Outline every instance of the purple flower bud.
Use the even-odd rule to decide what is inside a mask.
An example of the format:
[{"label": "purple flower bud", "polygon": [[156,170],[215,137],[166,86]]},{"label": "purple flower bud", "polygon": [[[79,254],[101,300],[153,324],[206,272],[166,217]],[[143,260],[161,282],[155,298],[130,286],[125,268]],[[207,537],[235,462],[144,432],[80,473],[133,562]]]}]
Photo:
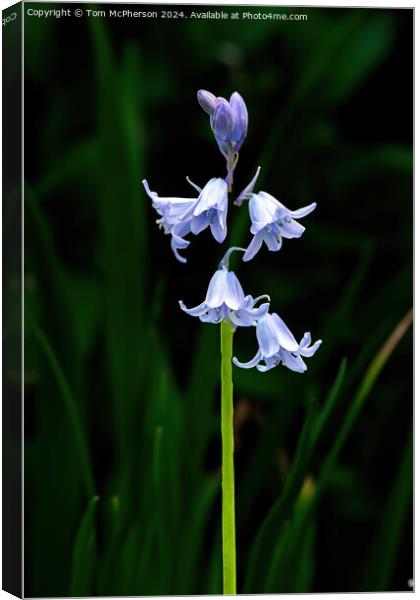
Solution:
[{"label": "purple flower bud", "polygon": [[218,102],[216,98],[211,92],[204,90],[199,90],[197,93],[197,99],[200,105],[209,115],[213,115],[216,109]]},{"label": "purple flower bud", "polygon": [[229,101],[222,97],[216,97],[211,93],[205,90],[198,90],[197,95],[198,101],[202,107],[210,116],[210,123],[218,145],[219,149],[227,161],[227,175],[226,180],[231,190],[233,174],[238,158],[238,153],[247,133],[248,121],[248,113],[244,100],[238,92],[232,93]]},{"label": "purple flower bud", "polygon": [[211,118],[211,125],[216,138],[219,143],[230,143],[231,141],[233,126],[233,114],[229,103],[225,99],[221,99],[219,102],[215,111]]},{"label": "purple flower bud", "polygon": [[245,138],[247,133],[248,121],[248,112],[244,100],[238,92],[234,92],[230,98],[230,105],[233,116],[233,120],[232,141],[235,145],[235,150],[238,150]]}]

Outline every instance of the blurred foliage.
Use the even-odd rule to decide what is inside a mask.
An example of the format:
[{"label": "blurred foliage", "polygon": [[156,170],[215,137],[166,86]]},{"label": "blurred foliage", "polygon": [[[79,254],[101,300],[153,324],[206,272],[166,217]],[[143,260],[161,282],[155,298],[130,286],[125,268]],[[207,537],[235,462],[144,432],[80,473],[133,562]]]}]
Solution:
[{"label": "blurred foliage", "polygon": [[[192,240],[186,266],[176,262],[139,183],[145,176],[161,195],[185,195],[187,174],[199,183],[223,173],[224,166],[194,94],[201,86],[223,96],[236,89],[246,98],[251,125],[235,176],[235,188],[241,190],[261,163],[261,185],[292,209],[316,200],[319,208],[306,220],[307,230],[301,241],[287,241],[279,255],[261,251],[252,264],[235,264],[247,293],[270,293],[273,307],[299,336],[306,328],[325,341],[304,376],[279,368],[268,373],[234,370],[239,592],[277,592],[405,590],[412,574],[412,345],[409,333],[412,283],[412,10],[306,9],[308,22],[111,19],[99,18],[25,19],[26,118],[25,311],[26,324],[25,591],[26,596],[188,594],[221,593],[219,386],[218,327],[206,326],[180,313],[176,300],[183,298],[188,306],[200,302],[222,251],[206,233]],[[247,210],[230,208],[230,243],[249,243]],[[253,354],[255,339],[246,329],[235,334],[235,353],[242,361]],[[286,12],[292,9],[257,8],[258,12]]]}]

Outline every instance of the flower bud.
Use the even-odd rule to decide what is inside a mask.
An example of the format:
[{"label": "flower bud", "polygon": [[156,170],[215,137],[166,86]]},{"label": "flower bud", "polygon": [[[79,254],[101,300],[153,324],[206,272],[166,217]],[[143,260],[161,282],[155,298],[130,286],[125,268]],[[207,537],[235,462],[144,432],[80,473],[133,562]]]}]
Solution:
[{"label": "flower bud", "polygon": [[204,90],[199,90],[197,93],[197,99],[200,105],[209,115],[213,115],[216,109],[218,102],[215,96],[211,92]]},{"label": "flower bud", "polygon": [[220,100],[214,113],[211,119],[211,125],[216,139],[220,142],[230,143],[233,129],[233,115],[229,103],[224,99]]},{"label": "flower bud", "polygon": [[247,134],[248,118],[247,108],[243,99],[238,92],[234,92],[230,98],[230,106],[233,118],[232,139],[236,146],[240,146],[244,140]]}]

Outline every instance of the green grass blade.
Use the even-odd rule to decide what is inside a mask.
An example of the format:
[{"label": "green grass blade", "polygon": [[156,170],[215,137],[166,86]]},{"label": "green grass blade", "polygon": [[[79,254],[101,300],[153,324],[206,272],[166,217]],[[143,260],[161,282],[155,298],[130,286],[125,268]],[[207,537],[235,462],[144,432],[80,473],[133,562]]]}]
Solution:
[{"label": "green grass blade", "polygon": [[312,435],[312,428],[315,418],[315,405],[312,401],[299,440],[294,461],[279,499],[274,504],[261,526],[252,547],[245,576],[244,593],[258,593],[261,589],[262,581],[264,581],[267,568],[267,555],[274,546],[282,531],[284,524],[291,513],[293,502],[301,487],[307,464],[307,456],[311,449]]},{"label": "green grass blade", "polygon": [[317,417],[312,430],[312,444],[314,447],[322,433],[329,418],[336,404],[341,392],[347,368],[347,358],[342,358],[336,378],[328,394],[324,405],[321,411]]},{"label": "green grass blade", "polygon": [[90,179],[89,176],[93,169],[96,161],[99,148],[97,139],[93,138],[88,138],[71,147],[67,152],[59,156],[49,170],[43,173],[40,178],[35,187],[38,197],[42,198],[60,189],[64,186],[71,184],[78,179],[85,181],[89,184]]},{"label": "green grass blade", "polygon": [[320,473],[318,484],[318,491],[325,482],[331,469],[347,439],[350,432],[359,414],[377,379],[392,353],[412,323],[413,317],[413,312],[411,309],[398,324],[370,364],[345,417],[333,446],[327,456]]},{"label": "green grass blade", "polygon": [[[380,349],[370,364],[351,405],[344,418],[335,442],[321,467],[317,483],[314,488],[314,492],[310,494],[302,512],[298,514],[298,524],[294,527],[305,528],[313,517],[313,512],[324,491],[331,470],[363,406],[383,368],[397,346],[411,325],[413,317],[413,313],[411,309],[397,325]],[[393,542],[396,546],[397,531],[401,528],[397,525],[393,534]],[[391,565],[394,549],[392,547],[386,565]],[[288,567],[282,563],[281,569]],[[283,541],[283,547],[287,544]],[[383,570],[387,573],[387,567]],[[280,550],[284,551],[280,545]]]},{"label": "green grass blade", "polygon": [[[339,367],[336,377],[328,394],[324,406],[318,414],[315,410],[315,403],[311,403],[308,415],[300,437],[295,458],[282,492],[260,529],[250,557],[246,580],[246,586],[251,585],[251,573],[257,568],[254,564],[263,553],[263,548],[269,548],[273,546],[278,546],[279,542],[272,541],[272,546],[270,546],[270,537],[274,541],[273,531],[278,531],[277,536],[283,539],[280,529],[280,525],[287,517],[303,483],[316,444],[340,396],[348,362],[343,358]],[[257,589],[246,587],[248,591]]]},{"label": "green grass blade", "polygon": [[381,524],[373,541],[366,564],[364,578],[361,587],[362,591],[376,591],[381,592],[389,590],[389,585],[398,551],[412,495],[413,453],[413,440],[411,432],[402,455],[400,466],[383,513],[380,519]]},{"label": "green grass blade", "polygon": [[108,503],[105,516],[106,522],[106,538],[104,542],[105,548],[98,569],[98,584],[97,589],[98,595],[112,595],[117,594],[120,589],[121,583],[120,576],[116,577],[115,571],[118,570],[121,551],[121,514],[120,499],[118,495],[113,495]]},{"label": "green grass blade", "polygon": [[317,368],[319,368],[329,361],[335,350],[337,341],[343,329],[343,325],[346,321],[357,296],[367,275],[374,249],[374,243],[370,240],[366,240],[360,249],[360,253],[355,270],[350,278],[336,307],[328,316],[321,331],[320,336],[324,341],[323,346],[323,350],[317,358]]},{"label": "green grass blade", "polygon": [[218,530],[216,533],[210,556],[207,575],[205,583],[205,590],[206,594],[210,594],[221,595],[223,587],[223,576],[222,553],[221,549],[222,547],[222,543],[221,530]]},{"label": "green grass blade", "polygon": [[138,422],[143,422],[147,404],[140,402],[147,384],[147,349],[145,297],[147,272],[148,222],[146,210],[149,204],[140,183],[144,172],[144,125],[142,115],[142,99],[140,54],[136,46],[128,43],[123,46],[121,55],[116,55],[111,34],[106,23],[94,18],[89,23],[91,31],[95,85],[98,150],[97,160],[102,167],[97,172],[98,218],[103,287],[105,347],[105,358],[109,381],[116,452],[116,475],[115,488],[124,500],[124,518],[129,519],[139,501],[139,472],[144,464],[140,459]]},{"label": "green grass blade", "polygon": [[309,522],[305,522],[307,511],[313,497],[315,488],[314,482],[311,477],[307,477],[296,500],[294,510],[291,518],[287,520],[283,529],[274,547],[268,563],[267,574],[263,589],[267,593],[273,592],[302,593],[310,591],[310,587],[314,571],[314,558],[316,527],[316,522],[314,516]]},{"label": "green grass blade", "polygon": [[198,587],[200,576],[200,556],[203,544],[205,528],[209,521],[214,502],[220,489],[220,477],[216,476],[207,480],[203,486],[199,495],[194,502],[191,516],[187,527],[183,527],[180,532],[182,539],[176,559],[177,563],[176,576],[176,593],[181,595],[192,594],[198,594],[200,591]]},{"label": "green grass blade", "polygon": [[204,325],[199,332],[193,357],[185,400],[187,404],[184,412],[186,421],[185,426],[188,435],[184,441],[186,446],[183,453],[191,464],[190,468],[196,472],[200,472],[204,454],[212,427],[212,423],[216,424],[213,403],[219,382],[218,360],[208,360],[208,356],[218,356],[219,351],[218,344],[217,328]]},{"label": "green grass blade", "polygon": [[94,496],[90,502],[83,516],[78,529],[75,540],[72,561],[69,595],[73,597],[84,596],[91,596],[95,595],[94,583],[95,579],[96,557],[96,532],[95,519],[96,507],[99,500],[99,496]]},{"label": "green grass blade", "polygon": [[41,329],[36,324],[32,323],[30,329],[40,346],[55,378],[65,407],[67,411],[70,423],[73,430],[76,448],[79,458],[82,475],[84,481],[86,493],[88,497],[94,496],[95,488],[93,474],[90,462],[88,448],[76,403],[66,378],[59,362],[47,338]]}]

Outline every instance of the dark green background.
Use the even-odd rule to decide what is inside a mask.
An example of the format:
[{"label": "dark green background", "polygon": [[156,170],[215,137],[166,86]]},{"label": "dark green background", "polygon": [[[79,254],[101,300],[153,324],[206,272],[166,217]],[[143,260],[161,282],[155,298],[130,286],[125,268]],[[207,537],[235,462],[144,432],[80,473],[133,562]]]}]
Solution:
[{"label": "dark green background", "polygon": [[[396,348],[356,418],[346,421],[370,362],[412,304],[412,11],[365,9],[257,9],[253,11],[307,13],[308,21],[217,21],[68,18],[37,19],[25,15],[25,314],[26,318],[25,395],[25,593],[29,596],[221,593],[219,386],[218,330],[180,312],[177,302],[181,297],[189,307],[200,303],[223,250],[206,232],[191,241],[187,266],[176,262],[139,181],[144,178],[162,195],[190,195],[186,174],[201,186],[211,177],[224,176],[224,166],[205,115],[196,102],[196,89],[204,88],[226,97],[235,89],[243,95],[249,109],[249,131],[235,175],[235,191],[241,190],[261,164],[260,186],[293,209],[317,201],[317,210],[303,221],[308,229],[300,240],[286,240],[280,254],[262,250],[250,264],[235,264],[246,293],[272,295],[272,309],[281,315],[298,338],[307,329],[325,341],[303,376],[279,367],[268,374],[235,369],[238,591],[273,592],[407,590],[412,573],[412,341],[409,333]],[[250,237],[247,209],[229,208],[230,243],[248,244]],[[244,329],[235,336],[235,354],[243,361],[255,353],[254,333]],[[316,447],[307,442],[318,426],[340,366],[341,387],[329,397],[332,408]],[[316,502],[310,502],[325,464],[330,466]],[[47,9],[79,5],[26,4],[26,7]],[[341,435],[344,444],[335,461],[330,454]],[[177,7],[188,15],[193,7]],[[107,10],[111,5],[90,6]]]}]

